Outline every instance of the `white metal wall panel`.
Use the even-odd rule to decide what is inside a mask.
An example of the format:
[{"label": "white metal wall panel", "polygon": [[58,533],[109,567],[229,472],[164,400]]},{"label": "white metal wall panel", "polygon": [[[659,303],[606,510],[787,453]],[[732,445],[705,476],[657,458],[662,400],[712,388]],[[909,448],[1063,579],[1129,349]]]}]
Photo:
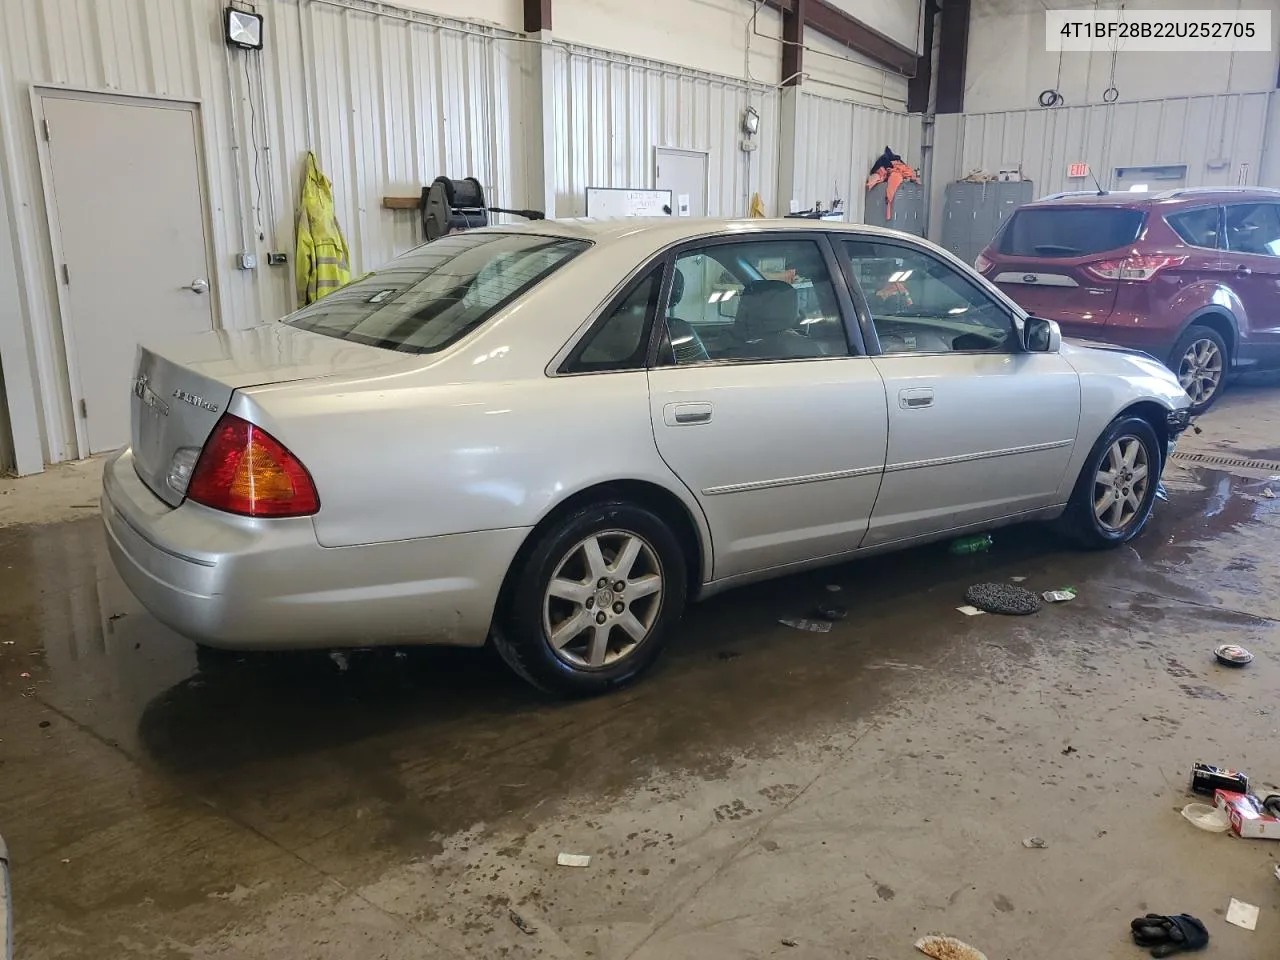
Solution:
[{"label": "white metal wall panel", "polygon": [[[220,37],[224,0],[4,0],[0,5],[0,165],[13,207],[22,313],[34,354],[47,457],[54,462],[76,455],[73,426],[31,102],[33,83],[200,102],[220,315],[223,326],[241,327],[282,315],[293,307],[293,267],[265,267],[267,251],[294,249],[294,215],[303,155],[311,147],[332,180],[341,222],[351,244],[355,271],[370,269],[419,241],[416,215],[381,209],[382,195],[414,195],[436,175],[477,176],[496,205],[525,206],[527,150],[522,119],[521,68],[525,45],[496,29],[414,13],[366,0],[261,0],[267,46],[260,56],[227,50]],[[257,271],[236,270],[236,256],[242,249],[259,254]]]},{"label": "white metal wall panel", "polygon": [[888,145],[907,162],[918,169],[919,117],[849,102],[802,94],[799,102],[797,124],[797,201],[802,209],[809,209],[817,200],[829,208],[835,195],[844,200],[847,219],[851,222],[862,222],[865,194],[863,186],[874,161]]},{"label": "white metal wall panel", "polygon": [[1263,149],[1266,143],[1269,99],[1276,94],[1250,93],[992,113],[964,114],[957,121],[951,164],[944,163],[941,137],[933,177],[947,183],[978,169],[992,174],[1002,168],[1021,166],[1024,176],[1034,181],[1037,196],[1064,190],[1089,188],[1093,181],[1069,180],[1066,175],[1069,162],[1086,161],[1106,187],[1116,167],[1153,164],[1186,164],[1188,186],[1234,185],[1240,182],[1241,164],[1247,164],[1243,183],[1257,186],[1262,170]]},{"label": "white metal wall panel", "polygon": [[[774,211],[778,138],[778,95],[776,90],[710,74],[575,46],[556,49],[554,74],[556,162],[554,174],[558,216],[584,216],[586,187],[653,187],[655,146],[707,151],[709,155],[708,213],[712,216],[745,216],[753,193],[759,191],[767,210]],[[756,150],[747,154],[740,149],[742,113],[749,104],[762,114]]]}]

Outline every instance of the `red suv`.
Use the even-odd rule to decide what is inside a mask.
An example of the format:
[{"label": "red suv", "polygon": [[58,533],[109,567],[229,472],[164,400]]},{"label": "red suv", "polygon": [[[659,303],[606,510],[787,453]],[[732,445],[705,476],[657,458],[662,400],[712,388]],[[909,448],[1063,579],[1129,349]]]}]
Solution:
[{"label": "red suv", "polygon": [[974,265],[1031,314],[1058,321],[1065,335],[1104,341],[1138,349],[1159,358],[1174,370],[1193,401],[1193,413],[1203,412],[1219,397],[1228,372],[1280,366],[1280,191],[1261,188],[1185,188],[1156,193],[1057,194],[1022,207],[1009,218]]}]

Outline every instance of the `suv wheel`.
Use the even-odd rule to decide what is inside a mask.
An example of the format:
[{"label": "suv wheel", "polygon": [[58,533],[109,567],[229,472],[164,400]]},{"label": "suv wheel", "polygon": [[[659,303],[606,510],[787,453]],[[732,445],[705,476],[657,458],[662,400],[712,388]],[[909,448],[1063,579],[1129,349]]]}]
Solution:
[{"label": "suv wheel", "polygon": [[521,677],[546,691],[578,696],[602,693],[635,679],[656,659],[685,604],[687,584],[686,561],[679,541],[662,519],[645,508],[624,501],[590,504],[560,519],[542,535],[520,568],[507,607],[492,638],[499,655]]},{"label": "suv wheel", "polygon": [[1196,415],[1203,413],[1216,401],[1224,386],[1227,367],[1227,350],[1225,342],[1219,333],[1211,328],[1197,324],[1189,327],[1178,341],[1172,352],[1170,365],[1192,401],[1191,414]]}]

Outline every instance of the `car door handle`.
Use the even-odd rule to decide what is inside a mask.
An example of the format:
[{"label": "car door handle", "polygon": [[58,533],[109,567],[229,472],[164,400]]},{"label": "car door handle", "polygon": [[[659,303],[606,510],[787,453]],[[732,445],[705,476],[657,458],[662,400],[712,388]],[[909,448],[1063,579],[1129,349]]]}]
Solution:
[{"label": "car door handle", "polygon": [[900,390],[899,395],[899,404],[902,409],[920,409],[932,406],[934,399],[934,393],[932,388],[913,388]]},{"label": "car door handle", "polygon": [[1247,277],[1252,275],[1252,271],[1251,268],[1245,265],[1238,265],[1236,268],[1236,275],[1240,277]]},{"label": "car door handle", "polygon": [[664,408],[664,421],[667,425],[674,426],[693,425],[711,422],[713,409],[711,403],[690,402],[688,403],[675,403],[667,404]]}]

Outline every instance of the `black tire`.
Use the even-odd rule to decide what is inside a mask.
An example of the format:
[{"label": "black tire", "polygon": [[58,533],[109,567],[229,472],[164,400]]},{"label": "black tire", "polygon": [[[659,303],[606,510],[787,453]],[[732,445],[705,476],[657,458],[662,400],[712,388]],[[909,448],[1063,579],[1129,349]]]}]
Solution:
[{"label": "black tire", "polygon": [[[1193,323],[1181,336],[1170,353],[1168,365],[1177,376],[1192,399],[1191,415],[1197,416],[1209,409],[1221,395],[1225,387],[1229,366],[1229,353],[1223,337],[1213,328]],[[1204,377],[1212,371],[1197,365],[1197,355],[1207,355],[1216,356],[1216,377],[1211,390],[1207,390]]]},{"label": "black tire", "polygon": [[[492,643],[505,663],[519,676],[548,693],[581,697],[605,693],[633,681],[656,660],[684,609],[687,593],[687,560],[677,537],[661,517],[645,508],[622,500],[585,505],[558,519],[541,534],[514,572],[495,626]],[[595,594],[582,603],[549,599],[548,591],[558,571],[565,574],[558,579],[591,581],[592,573],[565,565],[586,561],[586,555],[576,553],[583,542],[597,535],[604,561],[614,563],[622,551],[609,555],[610,544],[626,544],[625,536],[642,542],[634,570],[661,577],[657,598],[628,600],[622,609],[648,629],[641,640],[634,641],[613,618],[606,633],[605,652],[617,658],[594,666],[589,662],[595,653],[590,638],[596,635],[592,621],[602,613]],[[547,629],[555,612],[562,624],[580,615],[589,618],[581,632],[557,653]],[[608,601],[610,615],[625,596],[625,589]]]},{"label": "black tire", "polygon": [[[1111,423],[1093,446],[1083,466],[1067,508],[1059,522],[1061,530],[1079,545],[1089,549],[1112,548],[1131,541],[1143,530],[1151,515],[1163,466],[1163,448],[1152,425],[1144,418],[1123,414]],[[1098,483],[1099,472],[1103,467],[1104,459],[1110,459],[1112,446],[1127,439],[1134,439],[1142,444],[1147,468],[1146,483],[1138,504],[1126,522],[1120,523],[1124,515],[1116,517],[1117,523],[1112,527],[1104,523],[1095,509],[1105,491]],[[1132,486],[1123,489],[1133,490]]]}]

